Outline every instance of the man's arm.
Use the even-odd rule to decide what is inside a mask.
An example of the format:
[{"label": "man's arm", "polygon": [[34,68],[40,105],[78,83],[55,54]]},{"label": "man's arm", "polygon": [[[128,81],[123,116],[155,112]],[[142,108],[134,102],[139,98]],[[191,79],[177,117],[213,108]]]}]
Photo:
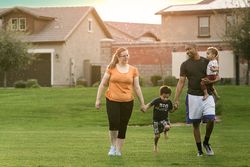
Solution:
[{"label": "man's arm", "polygon": [[186,77],[182,76],[181,75],[177,84],[176,89],[174,100],[174,110],[177,110],[179,106],[179,98],[182,91],[185,83]]}]

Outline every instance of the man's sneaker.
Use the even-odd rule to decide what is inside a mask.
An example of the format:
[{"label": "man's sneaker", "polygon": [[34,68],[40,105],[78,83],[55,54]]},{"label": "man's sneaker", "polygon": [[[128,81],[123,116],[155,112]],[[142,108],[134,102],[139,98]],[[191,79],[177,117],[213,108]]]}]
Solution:
[{"label": "man's sneaker", "polygon": [[116,150],[115,156],[116,155],[117,156],[121,156],[122,155],[120,151]]},{"label": "man's sneaker", "polygon": [[203,152],[202,151],[198,151],[197,155],[198,157],[203,156]]},{"label": "man's sneaker", "polygon": [[116,148],[113,146],[111,146],[109,151],[108,154],[110,156],[115,156],[116,154]]},{"label": "man's sneaker", "polygon": [[210,156],[214,155],[214,153],[210,145],[211,144],[207,144],[203,143],[203,147],[205,148],[206,152],[206,154]]}]

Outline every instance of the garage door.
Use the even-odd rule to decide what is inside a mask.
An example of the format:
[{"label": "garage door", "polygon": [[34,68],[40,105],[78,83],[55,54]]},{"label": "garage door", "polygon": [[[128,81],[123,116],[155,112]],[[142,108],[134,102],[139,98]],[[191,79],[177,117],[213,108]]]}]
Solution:
[{"label": "garage door", "polygon": [[[8,87],[12,87],[15,82],[19,80],[23,80],[25,81],[29,79],[37,79],[39,84],[42,86],[51,86],[51,54],[49,53],[45,53],[47,54],[39,54],[33,55],[37,58],[36,59],[31,65],[29,65],[27,69],[18,71],[10,71],[7,75],[7,85]],[[3,86],[3,74],[1,71],[0,78],[0,85]]]}]

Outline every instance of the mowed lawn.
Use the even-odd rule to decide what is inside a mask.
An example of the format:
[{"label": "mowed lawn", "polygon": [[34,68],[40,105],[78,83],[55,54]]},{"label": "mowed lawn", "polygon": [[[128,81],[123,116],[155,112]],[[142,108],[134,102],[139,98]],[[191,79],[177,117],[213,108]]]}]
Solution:
[{"label": "mowed lawn", "polygon": [[[218,112],[222,121],[216,123],[213,135],[211,138],[211,144],[215,152],[215,156],[210,157],[206,156],[200,157],[196,157],[196,148],[193,137],[192,131],[192,127],[187,125],[178,126],[174,125],[169,133],[169,140],[164,140],[163,136],[159,142],[159,153],[155,155],[152,151],[153,147],[153,133],[151,125],[152,110],[142,114],[139,110],[138,100],[136,100],[134,111],[128,129],[126,142],[124,146],[122,157],[108,157],[107,154],[109,147],[107,120],[105,109],[105,101],[104,96],[102,109],[98,111],[94,107],[95,99],[97,88],[52,88],[30,89],[0,89],[0,167],[14,166],[19,167],[65,167],[98,166],[102,167],[114,166],[145,167],[162,166],[199,167],[216,166],[250,167],[250,86],[216,86],[221,96],[217,106]],[[181,107],[177,112],[170,114],[171,122],[185,122],[184,100],[185,92],[182,93]],[[143,92],[146,103],[158,95],[158,87],[144,87]],[[202,133],[204,137],[205,125],[202,125]]]}]

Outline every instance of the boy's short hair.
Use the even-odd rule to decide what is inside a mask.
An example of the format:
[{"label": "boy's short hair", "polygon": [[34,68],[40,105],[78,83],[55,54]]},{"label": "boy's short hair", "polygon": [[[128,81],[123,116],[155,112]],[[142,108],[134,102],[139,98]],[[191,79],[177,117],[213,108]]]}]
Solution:
[{"label": "boy's short hair", "polygon": [[169,94],[171,95],[171,90],[168,86],[164,85],[160,87],[160,95],[164,94],[162,93]]}]

